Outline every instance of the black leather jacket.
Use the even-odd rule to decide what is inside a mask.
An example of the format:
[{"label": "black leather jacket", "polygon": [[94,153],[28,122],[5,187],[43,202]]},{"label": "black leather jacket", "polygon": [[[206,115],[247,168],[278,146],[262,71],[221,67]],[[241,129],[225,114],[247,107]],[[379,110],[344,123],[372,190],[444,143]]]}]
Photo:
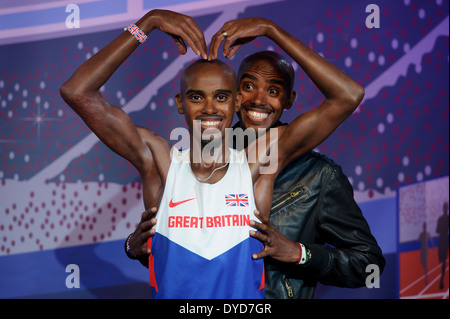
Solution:
[{"label": "black leather jacket", "polygon": [[280,172],[275,182],[272,209],[270,219],[271,223],[287,237],[293,241],[302,243],[310,249],[311,259],[307,265],[300,265],[281,263],[269,258],[265,260],[265,271],[266,277],[265,298],[269,299],[274,298],[282,299],[295,298],[313,298],[317,283],[342,287],[364,287],[367,276],[366,269],[367,264],[377,264],[381,272],[386,264],[381,250],[372,234],[366,221],[353,197],[353,188],[339,166],[327,157],[311,151],[292,162]]}]

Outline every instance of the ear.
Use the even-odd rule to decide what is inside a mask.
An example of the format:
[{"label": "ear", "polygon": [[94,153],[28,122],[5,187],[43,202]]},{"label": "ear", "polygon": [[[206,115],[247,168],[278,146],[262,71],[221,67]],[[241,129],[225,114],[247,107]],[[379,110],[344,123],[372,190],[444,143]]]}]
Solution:
[{"label": "ear", "polygon": [[288,99],[284,108],[285,109],[290,109],[292,106],[296,98],[297,94],[295,90],[292,90]]},{"label": "ear", "polygon": [[235,105],[235,112],[238,113],[240,111],[241,107],[242,100],[242,96],[241,92],[236,92]]},{"label": "ear", "polygon": [[175,99],[177,107],[179,114],[184,114],[183,99],[182,95],[180,94],[182,93],[178,93],[177,95],[176,93]]}]

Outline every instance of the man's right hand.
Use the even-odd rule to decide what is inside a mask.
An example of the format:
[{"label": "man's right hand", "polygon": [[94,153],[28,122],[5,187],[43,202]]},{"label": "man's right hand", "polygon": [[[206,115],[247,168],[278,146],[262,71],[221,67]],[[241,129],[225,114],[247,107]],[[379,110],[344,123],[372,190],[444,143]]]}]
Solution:
[{"label": "man's right hand", "polygon": [[186,54],[187,50],[186,42],[191,47],[195,54],[200,55],[203,59],[207,59],[207,48],[203,32],[199,27],[192,17],[171,11],[155,9],[151,11],[141,19],[144,24],[146,21],[146,17],[149,17],[153,27],[171,36],[174,40],[181,55]]},{"label": "man's right hand", "polygon": [[157,207],[152,207],[154,208],[149,209],[142,213],[141,220],[138,225],[136,229],[131,236],[129,240],[129,245],[131,253],[138,258],[142,257],[147,256],[152,252],[147,246],[147,240],[155,234],[155,230],[153,227],[157,221],[155,217],[157,211]]}]

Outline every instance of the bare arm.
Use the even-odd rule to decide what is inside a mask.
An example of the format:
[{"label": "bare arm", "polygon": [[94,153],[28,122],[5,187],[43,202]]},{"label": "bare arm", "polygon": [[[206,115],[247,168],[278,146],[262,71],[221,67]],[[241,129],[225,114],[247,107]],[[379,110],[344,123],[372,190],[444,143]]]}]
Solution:
[{"label": "bare arm", "polygon": [[271,26],[269,35],[278,45],[298,63],[323,94],[326,98],[319,107],[304,113],[292,121],[283,133],[280,139],[280,151],[285,153],[283,165],[284,166],[293,159],[315,147],[321,143],[343,123],[353,112],[358,106],[364,95],[364,91],[362,87],[350,78],[343,72],[282,29],[276,26]]},{"label": "bare arm", "polygon": [[293,159],[317,146],[329,136],[357,108],[364,95],[364,89],[343,72],[316,53],[307,46],[271,21],[263,18],[246,18],[225,23],[221,30],[226,30],[229,36],[225,39],[220,31],[213,36],[210,47],[210,59],[217,58],[218,48],[223,40],[223,54],[230,59],[240,47],[257,37],[265,36],[273,41],[289,55],[304,71],[324,95],[325,99],[320,106],[301,115],[289,124],[287,128],[280,132],[278,149],[280,169]]},{"label": "bare arm", "polygon": [[[122,109],[107,102],[99,92],[100,88],[140,44],[128,31],[125,31],[77,69],[70,79],[61,86],[60,91],[63,98],[68,104],[85,122],[94,133],[111,149],[118,154],[127,159],[142,173],[150,169],[146,166],[152,161],[148,160],[151,155],[150,149],[142,139],[132,121]],[[153,10],[140,19],[136,24],[144,33],[148,34],[156,29],[163,31],[174,38],[181,54],[186,54],[186,45],[183,40],[187,42],[196,53],[206,57],[206,47],[202,31],[198,27],[192,18],[171,11]],[[161,140],[155,139],[156,146]]]}]

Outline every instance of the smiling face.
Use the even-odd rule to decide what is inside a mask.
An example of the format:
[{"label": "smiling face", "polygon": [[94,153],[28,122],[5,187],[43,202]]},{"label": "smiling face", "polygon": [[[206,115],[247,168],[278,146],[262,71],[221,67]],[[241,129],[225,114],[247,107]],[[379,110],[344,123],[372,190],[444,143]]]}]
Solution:
[{"label": "smiling face", "polygon": [[236,76],[232,68],[219,60],[209,61],[199,60],[186,68],[182,75],[180,83],[180,93],[176,95],[176,100],[179,113],[184,114],[191,134],[195,134],[194,125],[194,121],[199,121],[202,134],[204,130],[213,128],[219,130],[223,138],[225,135],[225,129],[231,127],[235,112],[239,111],[240,101],[240,95],[237,91],[236,82]]},{"label": "smiling face", "polygon": [[267,129],[274,126],[279,120],[284,110],[290,108],[295,98],[295,91],[292,91],[293,75],[293,68],[279,55],[272,52],[262,52],[253,55],[245,59],[241,65],[239,72],[239,90],[242,95],[242,102],[240,112],[237,114],[241,122],[241,127],[254,129],[263,128]]}]

